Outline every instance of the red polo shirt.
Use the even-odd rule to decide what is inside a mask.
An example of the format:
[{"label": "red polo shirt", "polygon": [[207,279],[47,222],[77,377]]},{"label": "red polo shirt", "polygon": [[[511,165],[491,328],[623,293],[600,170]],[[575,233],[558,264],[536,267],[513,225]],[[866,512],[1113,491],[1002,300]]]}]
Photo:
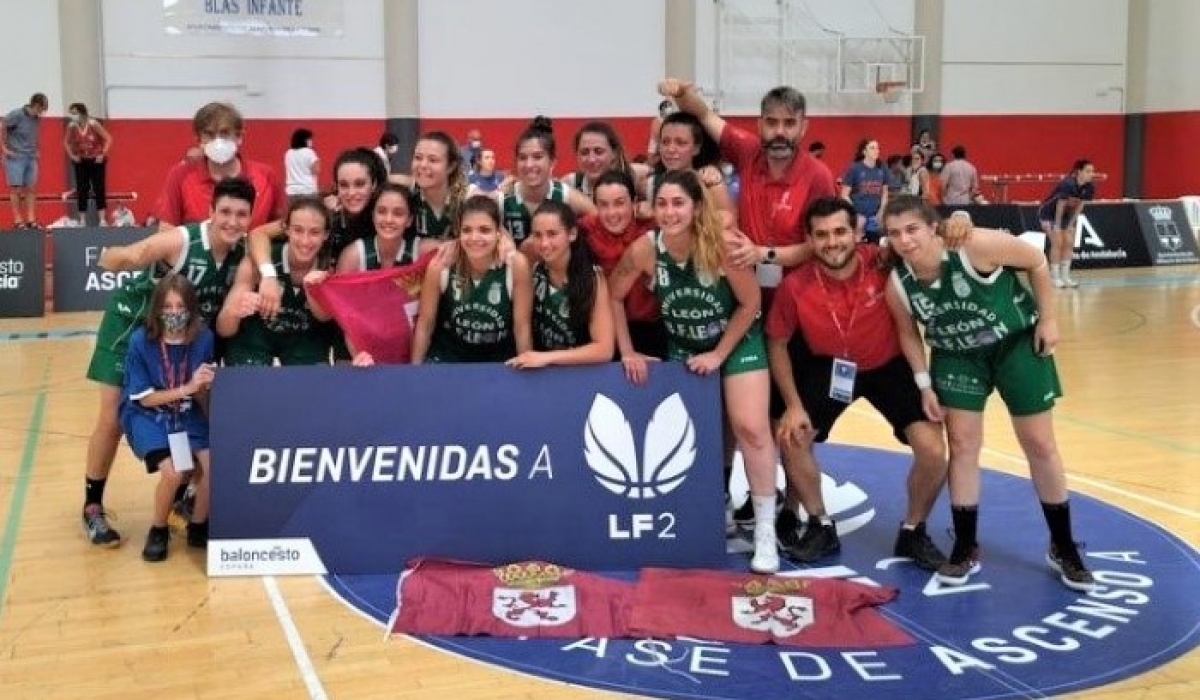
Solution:
[{"label": "red polo shirt", "polygon": [[[195,223],[209,219],[216,181],[212,178],[205,159],[198,162],[182,162],[177,164],[168,172],[161,193],[154,210],[154,215],[161,221],[177,224]],[[257,193],[252,211],[251,228],[282,218],[286,214],[288,202],[282,182],[273,168],[258,162],[242,159],[240,176],[250,181]]]},{"label": "red polo shirt", "polygon": [[901,353],[896,330],[885,297],[889,273],[876,265],[877,247],[864,244],[857,248],[858,268],[847,280],[838,280],[825,273],[817,261],[808,261],[787,274],[776,292],[765,326],[766,335],[775,339],[789,340],[799,329],[814,355],[847,359],[855,362],[861,372],[878,368]]},{"label": "red polo shirt", "polygon": [[783,246],[804,242],[807,234],[802,216],[811,200],[824,196],[837,196],[835,181],[832,174],[826,165],[806,153],[798,152],[781,179],[773,179],[769,172],[766,154],[757,135],[726,124],[720,139],[721,156],[734,165],[739,175],[741,184],[738,206],[738,223],[741,230],[758,245]]}]

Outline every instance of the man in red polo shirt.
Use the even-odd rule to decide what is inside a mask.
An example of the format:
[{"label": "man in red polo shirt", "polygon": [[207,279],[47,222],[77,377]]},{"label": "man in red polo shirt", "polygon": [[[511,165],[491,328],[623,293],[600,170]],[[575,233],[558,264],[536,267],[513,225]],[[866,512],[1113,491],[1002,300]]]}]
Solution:
[{"label": "man in red polo shirt", "polygon": [[[926,533],[925,521],[946,479],[947,465],[941,425],[926,420],[922,405],[922,391],[932,387],[927,372],[914,377],[903,355],[885,296],[889,272],[878,264],[878,247],[858,242],[853,204],[834,196],[815,199],[806,211],[805,222],[812,242],[814,259],[790,272],[778,289],[766,323],[770,369],[786,408],[778,418],[776,433],[788,479],[788,504],[779,520],[791,515],[791,524],[778,523],[791,534],[780,541],[788,558],[812,563],[841,549],[835,524],[827,512],[821,490],[821,474],[813,452],[813,443],[824,441],[839,416],[856,398],[865,397],[889,422],[897,439],[913,448],[913,462],[907,481],[907,511],[894,548],[894,556],[909,557],[923,569],[935,571],[946,559]],[[798,500],[809,517],[803,535],[796,536],[795,507]]]},{"label": "man in red polo shirt", "polygon": [[273,167],[238,156],[238,152],[244,133],[244,118],[232,104],[213,102],[201,107],[193,117],[192,127],[204,157],[195,161],[186,160],[173,166],[167,175],[153,214],[158,219],[160,230],[172,228],[179,225],[201,222],[208,218],[214,189],[217,181],[232,177],[242,177],[251,182],[256,192],[251,221],[251,228],[282,218],[286,214],[287,200],[282,181]]},{"label": "man in red polo shirt", "polygon": [[[695,115],[720,146],[722,157],[735,167],[741,180],[737,222],[742,234],[731,250],[734,264],[756,267],[760,284],[767,291],[779,285],[784,269],[796,266],[811,256],[811,246],[806,242],[805,223],[801,215],[814,198],[837,195],[834,177],[826,165],[798,148],[807,126],[805,97],[794,88],[783,86],[772,89],[762,98],[757,136],[729,124],[707,105],[691,83],[669,77],[658,85],[661,94],[674,100],[681,110]],[[764,310],[768,304],[768,292],[764,297]]]}]

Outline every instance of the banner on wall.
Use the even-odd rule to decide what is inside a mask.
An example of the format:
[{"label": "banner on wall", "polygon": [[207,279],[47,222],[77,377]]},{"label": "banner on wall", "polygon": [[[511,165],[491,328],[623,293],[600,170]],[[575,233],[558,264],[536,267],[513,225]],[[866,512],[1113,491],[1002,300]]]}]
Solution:
[{"label": "banner on wall", "polygon": [[1169,265],[1188,264],[1200,262],[1200,257],[1197,250],[1197,243],[1182,203],[1177,201],[1169,202],[1139,202],[1135,206],[1144,236],[1151,263],[1155,265]]},{"label": "banner on wall", "polygon": [[110,296],[128,279],[140,273],[140,271],[109,272],[99,267],[100,254],[105,247],[129,245],[151,234],[154,229],[125,227],[96,227],[92,228],[68,228],[55,230],[50,234],[53,238],[53,289],[54,311],[80,311],[103,310]]},{"label": "banner on wall", "polygon": [[0,317],[39,317],[44,315],[45,308],[44,288],[45,266],[45,234],[39,230],[16,230],[12,231],[0,231]]},{"label": "banner on wall", "polygon": [[329,37],[342,36],[344,0],[163,0],[164,24],[166,33],[176,35],[209,35],[218,34],[281,37]]},{"label": "banner on wall", "polygon": [[208,573],[213,576],[336,573],[394,575],[409,558],[424,556],[490,563],[538,559],[586,569],[617,570],[647,566],[708,567],[722,564],[725,555],[719,378],[695,376],[678,363],[656,363],[645,386],[632,386],[617,363],[520,372],[498,364],[347,367],[222,368],[212,393],[212,461],[222,466],[213,473]]}]

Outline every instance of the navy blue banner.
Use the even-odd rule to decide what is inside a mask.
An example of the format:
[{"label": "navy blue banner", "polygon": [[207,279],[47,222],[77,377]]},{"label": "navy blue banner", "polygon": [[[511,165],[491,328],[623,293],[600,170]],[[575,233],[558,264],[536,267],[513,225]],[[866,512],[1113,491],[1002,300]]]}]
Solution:
[{"label": "navy blue banner", "polygon": [[631,386],[618,364],[521,372],[498,365],[441,365],[372,367],[225,368],[219,371],[212,396],[212,508],[209,575],[340,573],[396,573],[409,557],[434,556],[488,562],[541,559],[585,569],[635,568],[643,565],[712,566],[724,562],[723,487],[719,379],[693,376],[680,364],[655,364],[647,386]]},{"label": "navy blue banner", "polygon": [[53,297],[54,311],[76,311],[103,310],[112,294],[141,271],[109,272],[99,266],[100,255],[105,247],[130,245],[154,233],[155,229],[123,227],[95,227],[91,228],[65,228],[52,231],[53,243],[54,292]]},{"label": "navy blue banner", "polygon": [[45,314],[45,234],[39,230],[0,231],[0,318],[13,317],[39,317]]}]

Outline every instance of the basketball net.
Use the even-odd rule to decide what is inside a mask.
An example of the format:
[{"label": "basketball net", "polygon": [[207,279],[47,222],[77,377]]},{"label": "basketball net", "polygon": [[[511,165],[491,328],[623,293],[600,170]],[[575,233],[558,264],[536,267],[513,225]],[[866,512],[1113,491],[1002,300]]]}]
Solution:
[{"label": "basketball net", "polygon": [[901,81],[881,81],[876,83],[876,91],[885,103],[889,104],[893,104],[899,101],[903,89],[908,83]]}]

